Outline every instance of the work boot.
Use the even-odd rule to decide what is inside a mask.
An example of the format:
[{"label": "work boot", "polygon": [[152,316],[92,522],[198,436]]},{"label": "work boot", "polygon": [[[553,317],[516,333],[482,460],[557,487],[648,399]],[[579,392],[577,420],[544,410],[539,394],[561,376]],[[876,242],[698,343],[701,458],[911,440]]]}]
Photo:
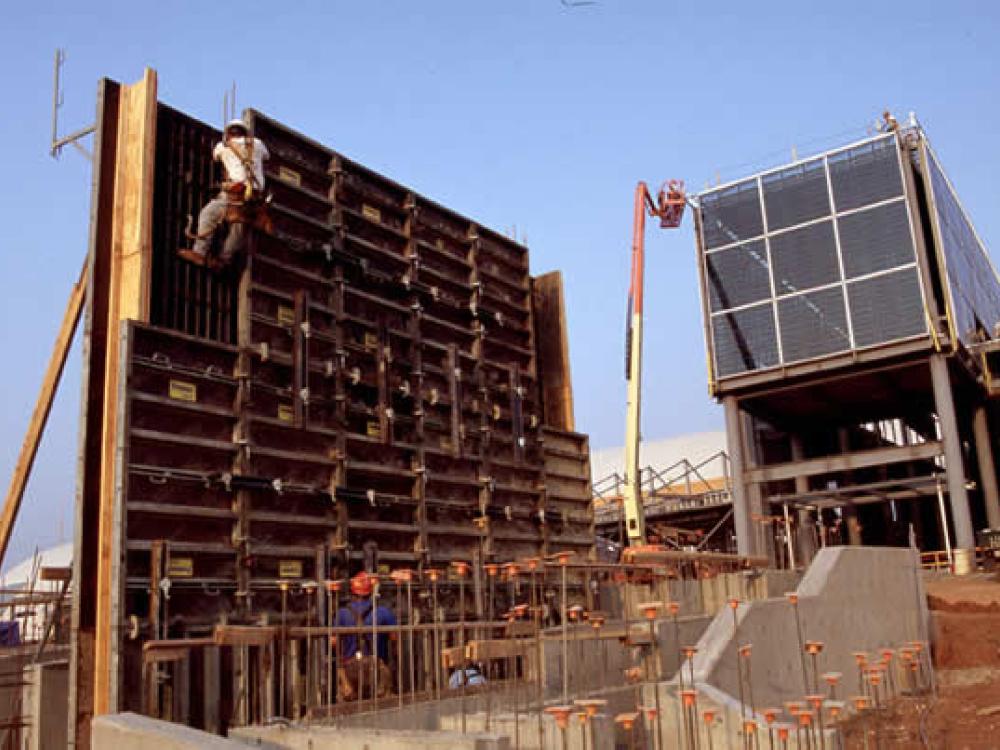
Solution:
[{"label": "work boot", "polygon": [[206,256],[191,249],[180,249],[177,254],[180,258],[189,262],[197,266],[201,267],[206,265]]}]

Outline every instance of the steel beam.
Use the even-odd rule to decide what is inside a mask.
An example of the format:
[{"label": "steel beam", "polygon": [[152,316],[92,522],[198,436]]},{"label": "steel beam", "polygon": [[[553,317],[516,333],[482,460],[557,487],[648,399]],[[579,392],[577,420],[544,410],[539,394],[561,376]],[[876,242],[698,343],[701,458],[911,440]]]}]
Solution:
[{"label": "steel beam", "polygon": [[932,441],[910,446],[899,446],[860,451],[844,455],[828,456],[765,466],[745,472],[745,480],[751,483],[778,481],[845,471],[889,464],[933,459],[944,452],[941,442]]}]

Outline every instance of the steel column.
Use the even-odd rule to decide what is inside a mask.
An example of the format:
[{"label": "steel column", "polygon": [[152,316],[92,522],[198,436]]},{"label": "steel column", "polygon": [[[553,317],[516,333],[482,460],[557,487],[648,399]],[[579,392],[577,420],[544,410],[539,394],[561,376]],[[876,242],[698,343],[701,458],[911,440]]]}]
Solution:
[{"label": "steel column", "polygon": [[966,487],[961,445],[947,361],[943,355],[935,355],[930,358],[930,369],[935,402],[940,428],[946,463],[947,484],[955,535],[956,559],[956,574],[968,573],[971,566],[970,556],[974,555],[975,542]]},{"label": "steel column", "polygon": [[725,417],[727,445],[731,464],[732,478],[732,499],[734,514],[734,529],[736,534],[738,555],[748,556],[755,553],[755,545],[748,490],[745,475],[745,445],[743,437],[739,403],[733,395],[723,397],[723,404]]},{"label": "steel column", "polygon": [[[798,556],[803,568],[808,566],[815,554],[816,549],[811,512],[805,508],[798,508],[796,512],[797,529],[796,534],[796,539],[798,550]],[[793,463],[801,463],[804,459],[804,450],[801,435],[791,435],[791,446]],[[804,472],[794,477],[796,494],[804,494],[809,492],[809,484],[808,475]]]},{"label": "steel column", "polygon": [[975,408],[973,416],[973,426],[978,465],[989,529],[1000,529],[1000,495],[998,491],[996,470],[993,454],[991,436],[988,424],[988,417],[985,405],[980,404]]}]

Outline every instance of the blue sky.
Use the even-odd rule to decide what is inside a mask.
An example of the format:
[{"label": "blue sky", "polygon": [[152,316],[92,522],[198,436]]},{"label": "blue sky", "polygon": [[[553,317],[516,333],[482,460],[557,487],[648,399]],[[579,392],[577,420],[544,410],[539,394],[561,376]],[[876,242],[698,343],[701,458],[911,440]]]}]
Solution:
[{"label": "blue sky", "polygon": [[[565,274],[578,428],[591,434],[594,448],[621,444],[624,420],[623,337],[632,193],[636,180],[685,179],[693,189],[789,160],[794,145],[802,155],[861,135],[883,108],[917,112],[988,246],[1000,246],[1000,147],[999,6],[995,3],[748,2],[679,3],[668,0],[602,0],[592,7],[566,8],[559,0],[347,1],[264,3],[134,2],[20,3],[5,8],[0,26],[0,131],[5,177],[0,183],[0,326],[6,361],[0,422],[0,470],[9,478],[69,289],[86,251],[90,171],[86,161],[70,149],[57,162],[49,158],[52,58],[56,46],[66,48],[64,132],[92,122],[97,79],[137,80],[147,65],[159,70],[161,100],[213,123],[221,119],[223,91],[236,79],[240,105],[260,109],[404,183],[499,230],[515,227],[528,238],[533,273],[559,268]],[[721,411],[708,397],[691,224],[676,232],[648,231],[644,435],[652,438],[721,427]],[[43,444],[8,560],[72,535],[80,363],[77,343]]]}]

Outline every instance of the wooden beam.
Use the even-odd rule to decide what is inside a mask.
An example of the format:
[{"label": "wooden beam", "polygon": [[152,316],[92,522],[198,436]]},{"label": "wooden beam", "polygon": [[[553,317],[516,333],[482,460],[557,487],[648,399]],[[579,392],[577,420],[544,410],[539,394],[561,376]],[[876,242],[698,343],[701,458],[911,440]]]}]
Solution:
[{"label": "wooden beam", "polygon": [[120,403],[121,343],[122,323],[127,320],[148,321],[154,164],[157,103],[157,79],[155,71],[146,68],[143,80],[122,88],[119,107],[113,214],[112,218],[107,321],[99,504],[94,681],[94,715],[118,711],[118,653],[121,613],[117,611],[120,595],[117,590],[121,530],[117,497],[117,460],[119,437],[119,421],[124,404]]},{"label": "wooden beam", "polygon": [[538,358],[538,382],[542,384],[543,420],[546,425],[565,431],[575,431],[575,423],[570,367],[568,338],[562,278],[561,272],[555,271],[533,278],[532,297]]},{"label": "wooden beam", "polygon": [[515,658],[524,658],[530,656],[535,647],[531,639],[493,639],[491,640],[472,640],[467,645],[467,653],[470,660],[477,662],[500,659]]},{"label": "wooden beam", "polygon": [[100,475],[101,469],[101,432],[104,416],[104,375],[108,306],[109,270],[111,261],[111,236],[117,151],[118,117],[121,85],[104,78],[98,88],[88,255],[87,305],[84,319],[82,377],[84,384],[81,402],[79,475],[77,485],[72,589],[73,594],[69,698],[69,732],[75,743],[75,750],[88,750],[90,746],[90,726],[94,704],[94,672],[97,586]]},{"label": "wooden beam", "polygon": [[85,260],[79,276],[72,289],[31,417],[8,490],[0,521],[0,566],[4,561],[11,535],[51,409],[69,351],[77,328],[86,294],[86,276],[89,263]]},{"label": "wooden beam", "polygon": [[278,634],[278,627],[258,626],[217,625],[214,630],[212,641],[217,646],[265,646],[272,642]]}]

